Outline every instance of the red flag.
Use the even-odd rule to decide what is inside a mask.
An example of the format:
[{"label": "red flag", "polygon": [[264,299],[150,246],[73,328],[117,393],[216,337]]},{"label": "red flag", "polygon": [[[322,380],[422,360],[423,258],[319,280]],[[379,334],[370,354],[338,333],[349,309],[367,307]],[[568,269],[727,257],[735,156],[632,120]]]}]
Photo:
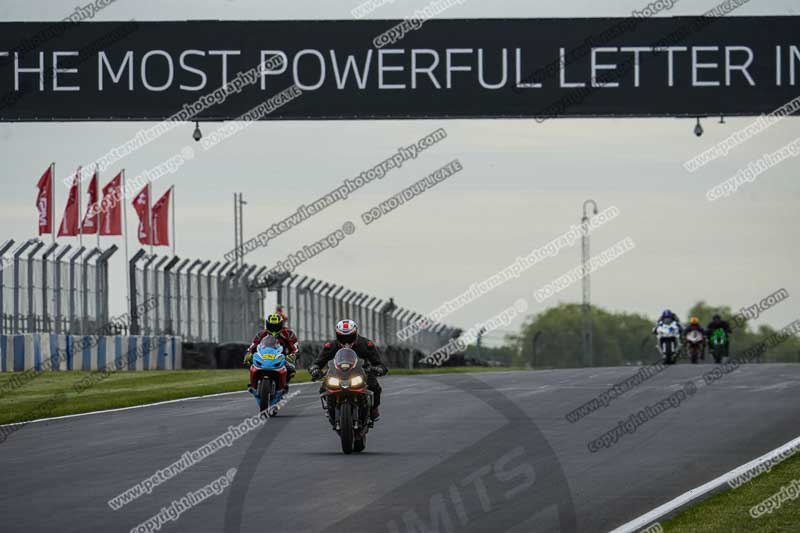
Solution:
[{"label": "red flag", "polygon": [[169,246],[169,207],[171,187],[164,194],[152,207],[153,244],[156,246]]},{"label": "red flag", "polygon": [[97,172],[95,172],[91,180],[88,188],[89,200],[83,220],[81,224],[81,234],[93,234],[97,233],[98,227],[98,204],[98,179]]},{"label": "red flag", "polygon": [[99,217],[100,236],[118,235],[122,235],[121,220],[121,173],[120,173],[102,188],[103,197]]},{"label": "red flag", "polygon": [[61,224],[58,233],[58,237],[65,236],[77,236],[79,229],[78,181],[80,174],[80,167],[74,178],[68,194],[68,198]]},{"label": "red flag", "polygon": [[46,234],[51,234],[53,230],[53,223],[51,215],[51,209],[53,197],[52,180],[52,164],[41,177],[37,184],[38,190],[36,205],[38,209],[39,217],[38,223],[39,231],[39,235]]},{"label": "red flag", "polygon": [[145,185],[138,195],[134,198],[133,203],[136,212],[139,217],[138,238],[140,244],[146,245],[151,244],[150,239],[150,203],[149,186]]}]

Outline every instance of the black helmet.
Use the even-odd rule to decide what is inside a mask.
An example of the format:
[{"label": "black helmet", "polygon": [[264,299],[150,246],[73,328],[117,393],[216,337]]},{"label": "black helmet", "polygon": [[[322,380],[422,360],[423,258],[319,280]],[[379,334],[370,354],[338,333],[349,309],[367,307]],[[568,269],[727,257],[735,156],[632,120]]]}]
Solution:
[{"label": "black helmet", "polygon": [[267,318],[265,322],[265,327],[267,332],[274,336],[279,334],[283,329],[284,324],[283,320],[281,316],[277,314],[270,314]]},{"label": "black helmet", "polygon": [[718,314],[714,314],[712,318],[712,321],[721,321],[721,316]]}]

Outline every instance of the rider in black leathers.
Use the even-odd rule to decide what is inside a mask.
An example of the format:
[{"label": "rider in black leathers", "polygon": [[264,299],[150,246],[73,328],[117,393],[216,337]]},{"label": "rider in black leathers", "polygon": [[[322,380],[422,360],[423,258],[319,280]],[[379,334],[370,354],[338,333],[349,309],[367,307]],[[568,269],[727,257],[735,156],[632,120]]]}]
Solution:
[{"label": "rider in black leathers", "polygon": [[[732,332],[729,322],[721,319],[720,314],[716,314],[712,317],[712,321],[708,325],[706,329],[709,339],[715,330],[720,329],[724,330],[729,340]],[[724,346],[724,351],[723,356],[728,358],[729,354],[730,342],[727,342]]]},{"label": "rider in black leathers", "polygon": [[[319,379],[322,375],[322,370],[335,355],[339,349],[348,347],[355,351],[357,356],[369,362],[377,375],[381,376],[387,374],[388,370],[381,360],[379,352],[373,340],[357,335],[357,326],[353,320],[341,320],[336,327],[336,339],[326,343],[313,365],[309,369],[313,379]],[[371,415],[373,422],[379,418],[379,408],[382,390],[376,376],[370,373],[367,379],[367,388],[373,392],[373,405]]]}]

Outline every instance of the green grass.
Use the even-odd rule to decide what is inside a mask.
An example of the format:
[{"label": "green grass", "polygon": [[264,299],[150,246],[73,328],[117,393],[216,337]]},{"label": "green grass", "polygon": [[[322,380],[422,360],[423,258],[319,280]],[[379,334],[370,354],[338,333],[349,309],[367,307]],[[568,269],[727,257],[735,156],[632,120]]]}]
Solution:
[{"label": "green grass", "polygon": [[769,514],[765,514],[757,518],[752,518],[749,513],[750,509],[780,491],[782,487],[790,485],[793,480],[800,480],[800,454],[796,454],[770,470],[738,488],[717,494],[684,511],[672,519],[661,524],[666,533],[754,533],[795,532],[800,531],[800,499],[783,501],[779,507]]},{"label": "green grass", "polygon": [[[3,387],[15,374],[0,374],[0,424],[138,405],[188,397],[227,392],[245,391],[248,380],[248,372],[244,369],[227,369],[223,370],[191,370],[135,372],[117,372],[107,376],[97,373],[77,371],[37,373],[30,381],[8,393],[2,394]],[[391,369],[393,375],[496,371],[509,369],[505,368],[466,367],[413,370]],[[92,374],[103,378],[80,392],[73,387]],[[310,380],[309,372],[299,369],[292,383],[306,382]]]},{"label": "green grass", "polygon": [[[117,372],[90,386],[81,392],[76,391],[73,387],[91,373],[78,371],[60,372],[47,372],[38,374],[28,383],[0,397],[0,424],[107,409],[125,407],[194,396],[246,390],[248,372],[244,369],[227,370],[191,370],[136,372]],[[298,382],[309,381],[307,371],[299,371],[293,380]],[[0,379],[0,389],[10,379],[11,375],[2,375]]]}]

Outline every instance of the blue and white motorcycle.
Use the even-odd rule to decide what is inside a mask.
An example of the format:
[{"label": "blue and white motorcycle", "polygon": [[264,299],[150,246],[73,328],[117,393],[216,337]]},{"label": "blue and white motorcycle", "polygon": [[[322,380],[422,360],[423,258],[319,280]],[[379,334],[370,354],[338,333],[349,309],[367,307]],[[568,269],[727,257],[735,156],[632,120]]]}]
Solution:
[{"label": "blue and white motorcycle", "polygon": [[660,323],[656,329],[656,333],[658,341],[657,347],[662,355],[663,360],[663,364],[675,364],[680,348],[680,332],[678,326],[674,321]]},{"label": "blue and white motorcycle", "polygon": [[276,416],[278,409],[277,405],[281,400],[287,384],[288,374],[286,357],[283,353],[283,347],[274,336],[268,335],[259,344],[256,351],[253,355],[250,370],[250,385],[248,390],[256,399],[261,414],[267,416]]}]

